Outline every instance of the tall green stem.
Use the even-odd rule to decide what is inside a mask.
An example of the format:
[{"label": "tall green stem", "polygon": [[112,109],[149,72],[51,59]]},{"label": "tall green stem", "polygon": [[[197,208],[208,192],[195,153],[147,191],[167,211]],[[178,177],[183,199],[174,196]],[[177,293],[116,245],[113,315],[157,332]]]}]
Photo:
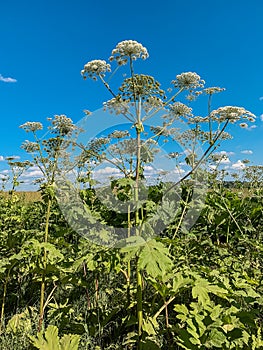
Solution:
[{"label": "tall green stem", "polygon": [[138,260],[137,258],[136,267],[137,285],[137,311],[138,329],[138,337],[139,335],[138,349],[142,348],[141,347],[141,339],[142,331],[143,317],[142,298],[142,276],[141,271],[138,265]]},{"label": "tall green stem", "polygon": [[[136,164],[135,187],[135,194],[134,192],[136,206],[135,217],[136,235],[140,236],[140,231],[139,227],[138,227],[140,223],[138,203],[139,199],[139,184],[141,169],[141,134],[143,127],[141,121],[141,115],[140,106],[141,102],[139,99],[137,112],[136,135],[136,144],[137,148],[136,157]],[[142,298],[142,275],[138,263],[138,258],[136,264],[137,288],[137,309],[138,331],[139,340],[138,343],[138,349],[142,348],[141,347],[141,343],[142,327],[143,321]]]},{"label": "tall green stem", "polygon": [[[38,330],[39,331],[41,331],[42,326],[44,318],[44,307],[45,291],[45,287],[47,260],[47,251],[45,247],[44,246],[43,263],[43,268],[41,284],[40,297],[39,317]],[[48,243],[49,223],[51,212],[51,207],[52,201],[49,197],[48,199],[46,217],[45,228],[44,239],[44,243]]]}]

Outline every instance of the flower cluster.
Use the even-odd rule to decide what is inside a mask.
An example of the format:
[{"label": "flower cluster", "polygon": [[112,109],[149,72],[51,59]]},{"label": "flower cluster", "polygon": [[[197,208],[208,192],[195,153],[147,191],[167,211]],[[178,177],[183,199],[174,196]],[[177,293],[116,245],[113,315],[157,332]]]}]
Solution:
[{"label": "flower cluster", "polygon": [[206,117],[196,116],[193,117],[188,119],[188,124],[196,124],[208,122],[210,120]]},{"label": "flower cluster", "polygon": [[215,87],[208,87],[210,88],[206,88],[202,91],[205,91],[203,92],[209,95],[211,95],[215,93],[219,93],[226,90],[225,88]]},{"label": "flower cluster", "polygon": [[109,109],[110,113],[116,113],[114,114],[119,115],[121,114],[126,115],[129,111],[129,107],[128,103],[120,98],[120,96],[117,96],[117,97],[107,101],[103,103],[104,109],[105,110]]},{"label": "flower cluster", "polygon": [[51,123],[53,124],[49,128],[53,133],[57,133],[61,136],[64,136],[69,134],[74,130],[76,129],[76,126],[74,125],[72,120],[64,115],[55,115],[55,116]]},{"label": "flower cluster", "polygon": [[114,138],[119,139],[130,136],[129,132],[126,130],[123,131],[117,130],[113,131],[109,136],[110,138]]},{"label": "flower cluster", "polygon": [[206,81],[202,80],[198,74],[194,72],[186,72],[176,76],[176,80],[173,80],[172,83],[176,89],[177,88],[187,90],[192,90],[197,88],[201,88],[204,86],[205,82]]},{"label": "flower cluster", "polygon": [[146,100],[143,105],[143,107],[146,113],[150,112],[151,110],[156,108],[159,109],[163,107],[164,105],[164,103],[161,98],[154,96],[149,96]]},{"label": "flower cluster", "polygon": [[18,126],[23,129],[27,132],[35,132],[39,130],[42,130],[43,128],[43,127],[42,123],[38,122],[25,122],[27,123],[23,123],[25,124]]},{"label": "flower cluster", "polygon": [[140,99],[145,100],[153,96],[157,97],[166,98],[164,90],[160,89],[160,83],[153,78],[152,76],[140,74],[135,74],[133,77],[125,79],[119,89],[121,93],[123,100],[132,101]]},{"label": "flower cluster", "polygon": [[26,141],[22,143],[21,148],[25,150],[28,153],[33,153],[39,150],[40,148],[39,144],[36,142],[32,142],[28,140],[26,140]]},{"label": "flower cluster", "polygon": [[112,51],[112,56],[110,57],[110,61],[117,60],[115,61],[119,64],[117,65],[123,65],[127,63],[129,57],[133,60],[135,60],[139,58],[145,59],[149,57],[149,55],[147,49],[141,44],[136,41],[130,40],[126,40],[117,44],[116,48]]},{"label": "flower cluster", "polygon": [[180,102],[177,102],[169,106],[170,108],[170,112],[168,116],[173,119],[177,119],[181,117],[191,117],[192,115],[192,108],[191,108],[184,104]]},{"label": "flower cluster", "polygon": [[104,77],[106,72],[110,72],[111,71],[111,67],[109,63],[108,65],[105,60],[93,60],[84,65],[84,69],[81,72],[81,74],[85,80],[88,76],[88,78],[93,78],[91,79],[97,80],[97,77],[95,76],[100,76]]},{"label": "flower cluster", "polygon": [[219,122],[223,122],[228,120],[232,123],[233,123],[240,120],[241,119],[246,119],[250,121],[250,122],[254,122],[256,118],[256,116],[252,113],[242,107],[230,106],[224,106],[226,107],[221,107],[216,110],[212,111],[210,115],[212,119],[217,121]]}]

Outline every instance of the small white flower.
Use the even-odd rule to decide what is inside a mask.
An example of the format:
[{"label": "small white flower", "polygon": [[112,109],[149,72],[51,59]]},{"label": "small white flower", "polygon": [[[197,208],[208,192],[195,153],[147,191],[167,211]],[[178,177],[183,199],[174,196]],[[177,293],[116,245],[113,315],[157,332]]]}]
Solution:
[{"label": "small white flower", "polygon": [[246,123],[241,123],[239,124],[241,128],[248,128],[248,124]]}]

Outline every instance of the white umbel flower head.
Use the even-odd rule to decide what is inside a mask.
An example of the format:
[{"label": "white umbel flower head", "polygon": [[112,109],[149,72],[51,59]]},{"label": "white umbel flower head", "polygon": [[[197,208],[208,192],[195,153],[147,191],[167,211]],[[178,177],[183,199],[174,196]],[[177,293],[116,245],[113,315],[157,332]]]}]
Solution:
[{"label": "white umbel flower head", "polygon": [[139,58],[145,59],[149,57],[149,55],[147,49],[141,44],[136,41],[132,40],[126,40],[117,44],[116,48],[112,50],[112,56],[110,57],[110,61],[116,60],[118,64],[119,65],[123,65],[127,63],[129,57],[133,60],[135,60]]},{"label": "white umbel flower head", "polygon": [[43,127],[42,123],[38,122],[27,122],[23,124],[19,126],[19,127],[23,129],[27,132],[36,132],[36,131],[44,129],[43,128]]},{"label": "white umbel flower head", "polygon": [[225,106],[218,108],[218,109],[211,112],[211,118],[220,122],[223,122],[228,120],[232,123],[236,122],[242,119],[246,119],[252,122],[255,121],[256,117],[254,114],[242,107],[232,106]]},{"label": "white umbel flower head", "polygon": [[184,104],[180,102],[175,102],[174,104],[170,105],[170,112],[173,116],[178,118],[182,116],[184,117],[188,117],[192,116],[192,108],[191,108]]},{"label": "white umbel flower head", "polygon": [[176,88],[187,90],[193,90],[197,88],[203,88],[205,81],[201,79],[201,78],[197,73],[193,72],[186,72],[176,76],[176,80],[173,80],[172,83]]},{"label": "white umbel flower head", "polygon": [[97,76],[101,76],[104,77],[106,72],[110,72],[111,70],[111,66],[104,60],[93,60],[84,65],[84,69],[81,72],[81,74],[85,80],[87,77],[97,80]]}]

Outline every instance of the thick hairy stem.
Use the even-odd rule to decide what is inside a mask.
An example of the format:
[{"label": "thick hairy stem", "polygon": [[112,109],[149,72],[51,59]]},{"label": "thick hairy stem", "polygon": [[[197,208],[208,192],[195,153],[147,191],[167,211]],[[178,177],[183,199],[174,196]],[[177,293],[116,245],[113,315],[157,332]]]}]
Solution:
[{"label": "thick hairy stem", "polygon": [[142,331],[143,317],[142,298],[142,275],[140,269],[138,265],[138,259],[136,264],[137,284],[137,311],[138,329],[138,337],[139,335],[138,349],[142,348],[141,347],[141,339]]},{"label": "thick hairy stem", "polygon": [[[135,190],[134,194],[136,206],[135,217],[135,223],[136,227],[138,226],[140,222],[139,215],[139,210],[137,206],[138,205],[139,197],[139,185],[140,175],[141,161],[140,156],[141,158],[141,132],[140,132],[137,127],[137,152],[136,167],[135,186]],[[136,228],[136,232],[138,236],[139,233],[139,229]]]},{"label": "thick hairy stem", "polygon": [[[139,99],[139,103],[137,111],[136,138],[137,143],[136,162],[135,186],[135,190],[134,194],[136,206],[135,217],[136,235],[140,236],[140,228],[138,227],[140,223],[138,203],[139,199],[139,183],[141,172],[141,133],[143,128],[141,122],[141,115],[140,106],[141,102]],[[138,258],[136,261],[136,266],[137,288],[137,310],[138,332],[139,339],[138,344],[138,349],[142,348],[141,347],[141,342],[142,328],[143,320],[142,297],[142,275],[138,263]]]},{"label": "thick hairy stem", "polygon": [[[128,303],[130,303],[130,287],[131,269],[131,264],[130,260],[128,260],[127,265],[127,295]],[[130,237],[131,229],[131,216],[130,205],[128,205],[128,211],[127,215],[128,225],[128,238]]]},{"label": "thick hairy stem", "polygon": [[[42,326],[44,318],[44,311],[45,307],[44,303],[45,295],[45,285],[46,285],[45,281],[46,277],[47,257],[47,251],[45,247],[44,246],[43,263],[43,268],[41,284],[40,297],[39,317],[38,327],[38,331],[41,331]],[[45,230],[44,239],[44,243],[48,242],[49,227],[49,223],[51,212],[51,208],[52,200],[48,198],[47,210],[46,215]]]},{"label": "thick hairy stem", "polygon": [[[86,294],[87,302],[88,309],[92,308],[91,307],[89,292],[88,287],[86,287],[85,290]],[[84,260],[83,265],[83,272],[85,279],[87,276],[87,274],[86,263]]]}]

